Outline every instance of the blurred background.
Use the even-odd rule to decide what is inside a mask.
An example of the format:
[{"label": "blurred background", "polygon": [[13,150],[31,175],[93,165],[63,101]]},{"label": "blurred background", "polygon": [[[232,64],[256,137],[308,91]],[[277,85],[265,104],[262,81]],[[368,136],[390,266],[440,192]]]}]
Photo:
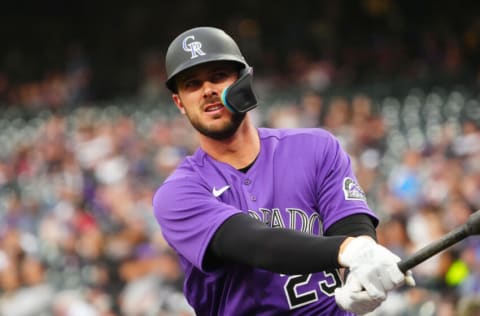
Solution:
[{"label": "blurred background", "polygon": [[[235,38],[255,72],[255,89],[261,105],[251,113],[258,127],[322,127],[334,133],[351,156],[355,171],[372,207],[382,219],[378,231],[379,241],[402,258],[465,222],[470,213],[480,208],[480,3],[476,1],[396,1],[392,0],[316,1],[179,1],[21,1],[2,3],[0,24],[0,315],[11,316],[111,316],[115,315],[150,316],[193,315],[182,294],[182,275],[175,254],[169,249],[152,214],[151,199],[154,191],[185,155],[191,154],[198,144],[187,122],[176,111],[165,87],[164,56],[168,43],[178,34],[191,27],[205,25],[221,27]],[[480,238],[472,237],[414,268],[417,287],[391,292],[387,301],[372,315],[480,315]]]}]

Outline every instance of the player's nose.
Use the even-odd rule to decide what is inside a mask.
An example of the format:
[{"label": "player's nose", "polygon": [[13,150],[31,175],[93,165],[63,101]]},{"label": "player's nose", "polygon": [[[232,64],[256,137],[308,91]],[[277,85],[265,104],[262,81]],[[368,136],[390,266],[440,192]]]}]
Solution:
[{"label": "player's nose", "polygon": [[209,81],[205,81],[204,80],[202,90],[203,88],[203,96],[207,98],[213,95],[218,95],[218,92],[216,88],[215,84]]}]

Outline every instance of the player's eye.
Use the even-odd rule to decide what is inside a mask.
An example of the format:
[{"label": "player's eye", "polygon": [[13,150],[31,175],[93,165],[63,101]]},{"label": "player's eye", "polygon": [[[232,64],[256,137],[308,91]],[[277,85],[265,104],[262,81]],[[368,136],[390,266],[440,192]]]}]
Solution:
[{"label": "player's eye", "polygon": [[197,79],[190,79],[185,81],[184,80],[183,87],[186,89],[191,90],[198,89],[201,85],[201,81]]},{"label": "player's eye", "polygon": [[234,73],[233,71],[225,70],[218,70],[212,74],[211,81],[211,82],[216,83],[220,83],[230,78]]},{"label": "player's eye", "polygon": [[226,72],[222,71],[217,71],[219,72],[215,72],[212,77],[212,82],[220,82],[224,80],[227,76]]}]

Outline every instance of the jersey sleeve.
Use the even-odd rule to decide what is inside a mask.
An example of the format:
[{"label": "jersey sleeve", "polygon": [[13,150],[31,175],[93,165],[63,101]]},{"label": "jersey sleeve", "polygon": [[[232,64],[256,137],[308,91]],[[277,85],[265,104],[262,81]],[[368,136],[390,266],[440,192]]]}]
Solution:
[{"label": "jersey sleeve", "polygon": [[153,206],[156,219],[160,226],[161,231],[164,237],[171,247],[200,270],[205,270],[202,265],[205,254],[211,240],[217,230],[227,218],[233,215],[241,212],[241,211],[220,201],[214,197],[207,187],[194,177],[190,176],[182,176],[171,180],[167,180],[156,192],[153,199]]},{"label": "jersey sleeve", "polygon": [[371,216],[376,226],[378,219],[375,213],[369,207],[367,203],[366,195],[360,186],[354,174],[351,163],[350,157],[337,140],[332,134],[327,133],[321,144],[317,148],[318,160],[316,172],[317,176],[317,201],[323,220],[324,230],[328,229],[332,224],[341,219],[353,214],[366,214]]}]

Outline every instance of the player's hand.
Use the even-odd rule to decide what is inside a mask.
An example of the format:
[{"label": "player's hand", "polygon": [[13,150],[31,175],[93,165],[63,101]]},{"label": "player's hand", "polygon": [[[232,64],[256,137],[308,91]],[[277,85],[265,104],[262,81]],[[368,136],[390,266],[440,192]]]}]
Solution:
[{"label": "player's hand", "polygon": [[363,315],[372,311],[376,309],[385,299],[374,299],[368,294],[366,290],[362,289],[360,282],[356,279],[354,275],[349,274],[345,285],[336,289],[334,294],[336,302],[338,306],[345,310],[353,313],[357,315]]},{"label": "player's hand", "polygon": [[387,297],[387,292],[400,286],[405,283],[410,285],[414,285],[414,281],[410,271],[405,275],[398,267],[397,263],[400,261],[400,258],[384,247],[377,244],[372,238],[363,236],[351,239],[342,250],[339,254],[339,263],[344,266],[349,268],[350,272],[371,297],[376,300],[383,300]]}]

